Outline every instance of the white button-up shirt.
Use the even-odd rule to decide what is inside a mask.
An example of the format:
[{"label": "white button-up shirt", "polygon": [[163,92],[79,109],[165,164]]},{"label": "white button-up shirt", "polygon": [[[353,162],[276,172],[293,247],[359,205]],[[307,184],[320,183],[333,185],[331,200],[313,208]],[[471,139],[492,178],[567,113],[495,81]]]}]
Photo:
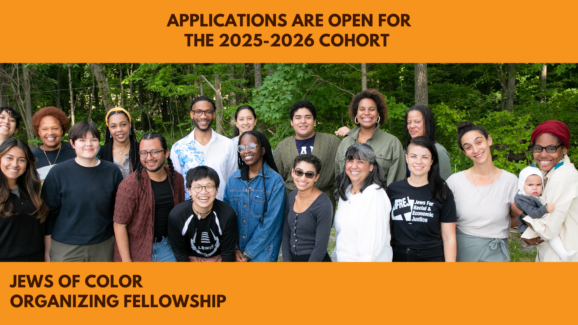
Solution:
[{"label": "white button-up shirt", "polygon": [[170,157],[174,165],[174,169],[183,175],[185,179],[185,199],[189,201],[190,197],[186,185],[186,174],[188,170],[200,166],[207,166],[213,168],[219,176],[220,182],[216,199],[223,200],[226,184],[229,178],[238,168],[237,162],[238,158],[235,146],[231,139],[225,137],[212,130],[210,141],[204,146],[199,143],[195,140],[194,133],[196,129],[193,129],[189,135],[178,141],[171,147]]}]

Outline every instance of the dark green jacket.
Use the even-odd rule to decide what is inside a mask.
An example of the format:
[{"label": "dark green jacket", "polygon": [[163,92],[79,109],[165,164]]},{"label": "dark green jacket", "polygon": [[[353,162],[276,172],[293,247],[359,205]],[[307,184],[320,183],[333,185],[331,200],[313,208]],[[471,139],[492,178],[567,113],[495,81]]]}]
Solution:
[{"label": "dark green jacket", "polygon": [[[371,138],[365,143],[371,146],[375,153],[378,164],[382,167],[387,185],[406,178],[406,165],[403,147],[398,138],[377,128],[376,128]],[[357,125],[341,142],[337,151],[335,162],[335,176],[339,175],[344,167],[345,153],[348,148],[356,142],[361,128]]]}]

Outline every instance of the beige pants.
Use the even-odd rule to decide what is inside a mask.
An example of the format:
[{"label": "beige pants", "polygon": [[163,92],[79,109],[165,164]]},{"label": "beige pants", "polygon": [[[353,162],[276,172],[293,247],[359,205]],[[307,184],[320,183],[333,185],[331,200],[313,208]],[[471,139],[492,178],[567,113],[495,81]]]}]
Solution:
[{"label": "beige pants", "polygon": [[111,236],[110,238],[100,243],[89,245],[71,245],[52,240],[49,254],[51,262],[113,262],[113,256],[114,236]]}]

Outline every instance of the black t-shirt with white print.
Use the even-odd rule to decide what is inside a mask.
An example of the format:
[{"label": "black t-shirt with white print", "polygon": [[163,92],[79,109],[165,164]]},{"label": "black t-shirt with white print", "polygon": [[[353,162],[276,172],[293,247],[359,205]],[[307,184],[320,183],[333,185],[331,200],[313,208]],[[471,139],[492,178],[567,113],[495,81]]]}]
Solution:
[{"label": "black t-shirt with white print", "polygon": [[237,216],[233,208],[226,203],[215,199],[212,212],[205,219],[200,219],[194,214],[192,206],[192,201],[188,200],[179,204],[173,208],[169,215],[168,236],[177,261],[189,261],[189,256],[206,258],[216,256],[220,254],[223,262],[230,261],[235,261],[234,250],[238,240]]},{"label": "black t-shirt with white print", "polygon": [[390,184],[388,188],[388,195],[391,201],[392,208],[390,217],[391,219],[391,226],[392,246],[396,247],[420,249],[436,247],[443,245],[443,241],[441,231],[441,223],[449,223],[456,222],[456,208],[453,194],[449,188],[445,204],[440,203],[432,194],[429,184],[421,187],[413,187],[405,179]]},{"label": "black t-shirt with white print", "polygon": [[313,137],[307,139],[301,140],[295,139],[297,150],[299,154],[299,155],[304,154],[311,154],[312,151],[314,146],[315,140],[315,135],[311,136]]}]

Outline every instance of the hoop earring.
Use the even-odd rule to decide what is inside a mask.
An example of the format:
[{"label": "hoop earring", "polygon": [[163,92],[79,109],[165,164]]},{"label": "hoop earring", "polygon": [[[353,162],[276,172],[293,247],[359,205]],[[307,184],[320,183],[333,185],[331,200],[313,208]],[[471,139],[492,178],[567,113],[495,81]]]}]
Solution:
[{"label": "hoop earring", "polygon": [[379,125],[380,120],[380,116],[378,116],[377,124]]},{"label": "hoop earring", "polygon": [[359,123],[357,119],[357,117],[354,118],[354,123],[356,124],[360,124]]}]

